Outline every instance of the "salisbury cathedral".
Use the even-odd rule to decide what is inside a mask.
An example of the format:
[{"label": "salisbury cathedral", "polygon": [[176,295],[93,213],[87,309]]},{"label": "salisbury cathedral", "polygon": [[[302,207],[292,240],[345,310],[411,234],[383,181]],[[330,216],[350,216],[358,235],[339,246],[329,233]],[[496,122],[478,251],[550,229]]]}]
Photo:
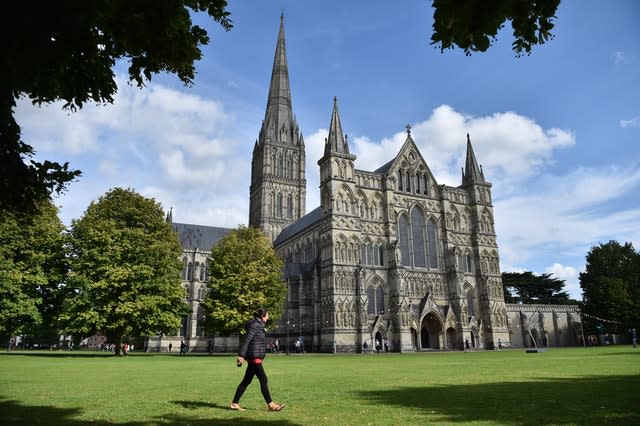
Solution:
[{"label": "salisbury cathedral", "polygon": [[[356,169],[356,156],[351,153],[335,97],[323,156],[313,166],[320,176],[320,205],[306,214],[306,163],[304,138],[293,115],[283,21],[281,17],[265,114],[252,154],[249,224],[262,230],[284,263],[288,292],[284,314],[276,329],[271,329],[267,338],[279,341],[282,348],[298,340],[306,352],[359,352],[378,341],[387,343],[390,351],[486,349],[540,345],[563,346],[577,344],[581,317],[576,306],[508,305],[504,301],[490,185],[476,159],[470,138],[466,134],[466,158],[459,187],[439,184],[413,139],[410,126],[406,126],[406,140],[395,156],[374,171]],[[183,244],[184,284],[193,313],[184,319],[179,336],[166,336],[149,340],[149,350],[162,350],[171,342],[187,340],[190,350],[233,351],[238,339],[211,338],[201,326],[202,310],[199,305],[205,294],[206,260],[211,248],[229,229],[172,222]]]}]

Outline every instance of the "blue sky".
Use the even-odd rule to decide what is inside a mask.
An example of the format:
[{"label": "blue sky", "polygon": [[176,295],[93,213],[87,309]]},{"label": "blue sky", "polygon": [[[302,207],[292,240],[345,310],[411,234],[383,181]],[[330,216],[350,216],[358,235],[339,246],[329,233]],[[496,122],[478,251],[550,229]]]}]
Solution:
[{"label": "blue sky", "polygon": [[461,49],[441,52],[429,43],[433,11],[430,0],[407,0],[399,5],[386,1],[255,1],[230,1],[234,29],[230,33],[206,23],[213,42],[206,46],[194,87],[183,87],[175,76],[159,75],[142,91],[126,84],[126,63],[116,66],[120,89],[113,106],[88,105],[76,114],[62,111],[60,103],[37,109],[23,100],[15,112],[25,140],[37,150],[36,158],[66,162],[84,173],[57,202],[65,225],[82,216],[89,203],[114,187],[129,187],[160,202],[165,209],[173,207],[175,222],[231,227],[247,223],[251,152],[263,119],[280,16],[284,12],[293,108],[306,142],[308,193],[307,212],[318,206],[318,163],[329,124],[333,97],[337,95],[342,122],[359,170],[374,170],[395,156],[406,135],[405,124],[412,125],[412,135],[439,184],[459,186],[467,132],[492,190],[502,271],[548,272],[565,281],[572,297],[580,298],[579,275],[590,247],[613,239],[640,245],[640,1],[563,0],[558,11],[553,41],[534,48],[532,55],[516,59],[510,47],[512,39],[508,25],[488,52],[465,56]]}]

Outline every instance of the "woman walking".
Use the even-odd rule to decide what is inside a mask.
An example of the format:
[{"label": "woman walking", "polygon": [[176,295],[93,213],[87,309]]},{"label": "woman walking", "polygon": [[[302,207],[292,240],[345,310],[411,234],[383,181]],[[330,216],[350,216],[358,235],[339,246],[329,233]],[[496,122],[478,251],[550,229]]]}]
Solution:
[{"label": "woman walking", "polygon": [[283,404],[278,404],[272,401],[268,386],[268,380],[262,364],[266,354],[265,325],[269,317],[268,311],[260,307],[254,314],[254,318],[246,323],[245,327],[246,331],[246,336],[240,348],[236,363],[240,368],[246,359],[248,365],[243,379],[237,388],[232,402],[230,408],[233,410],[243,411],[244,410],[239,404],[240,399],[248,386],[252,381],[254,376],[257,376],[260,383],[261,392],[266,403],[270,411],[280,411],[286,406]]}]

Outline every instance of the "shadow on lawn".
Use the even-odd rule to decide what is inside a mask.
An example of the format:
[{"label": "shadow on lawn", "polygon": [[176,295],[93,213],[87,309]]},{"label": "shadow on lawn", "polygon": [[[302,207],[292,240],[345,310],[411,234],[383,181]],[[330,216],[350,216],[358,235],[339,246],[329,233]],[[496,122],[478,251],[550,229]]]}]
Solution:
[{"label": "shadow on lawn", "polygon": [[[214,416],[210,418],[196,418],[178,415],[162,415],[152,419],[126,422],[119,421],[115,422],[96,420],[79,420],[75,418],[81,414],[82,408],[62,408],[47,406],[32,406],[24,405],[17,401],[0,399],[0,424],[7,426],[39,425],[48,426],[60,425],[71,426],[108,426],[112,425],[125,426],[177,426],[190,425],[194,426],[217,425],[276,425],[291,426],[296,424],[289,421],[276,419],[270,420],[248,418],[246,414],[239,414],[231,418],[218,418]],[[191,406],[195,408],[208,407],[229,409],[215,404],[196,403]]]},{"label": "shadow on lawn", "polygon": [[637,388],[640,383],[640,374],[627,376],[593,376],[585,378],[571,379],[563,378],[524,382],[506,382],[465,385],[456,385],[404,387],[394,389],[365,391],[359,392],[358,396],[376,404],[394,405],[399,407],[423,410],[423,414],[430,415],[448,423],[489,422],[513,425],[582,424],[598,424],[636,425],[640,424],[640,407]]}]

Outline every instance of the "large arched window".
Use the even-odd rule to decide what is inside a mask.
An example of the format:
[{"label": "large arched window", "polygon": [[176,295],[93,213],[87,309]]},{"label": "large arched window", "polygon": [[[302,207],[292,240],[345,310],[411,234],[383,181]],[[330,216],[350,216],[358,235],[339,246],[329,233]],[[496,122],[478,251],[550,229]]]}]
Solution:
[{"label": "large arched window", "polygon": [[425,223],[424,216],[421,210],[415,207],[411,212],[411,228],[412,232],[414,265],[416,267],[426,267],[426,254],[427,250],[425,242]]},{"label": "large arched window", "polygon": [[410,220],[408,220],[406,213],[400,216],[398,224],[398,235],[400,242],[401,263],[404,265],[422,268],[428,267],[434,269],[438,269],[438,235],[435,222],[431,219],[427,220],[425,226],[425,217],[423,212],[417,208],[413,208],[410,214]]}]

